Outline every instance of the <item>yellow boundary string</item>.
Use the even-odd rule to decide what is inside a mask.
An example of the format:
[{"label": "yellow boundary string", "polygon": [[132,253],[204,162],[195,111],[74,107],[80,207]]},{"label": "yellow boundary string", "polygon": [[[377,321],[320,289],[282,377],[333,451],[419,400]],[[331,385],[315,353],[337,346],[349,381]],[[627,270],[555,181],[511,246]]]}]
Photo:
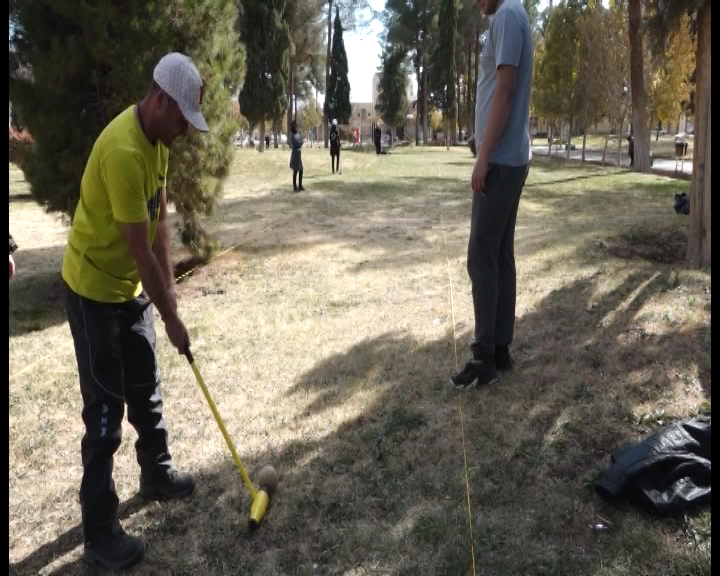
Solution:
[{"label": "yellow boundary string", "polygon": [[[462,398],[458,396],[458,401],[463,451],[464,467],[464,473],[466,492],[466,498],[471,549],[472,570],[474,576],[476,573],[474,547],[474,541],[470,493],[467,460],[466,446],[464,432],[464,422],[462,407]],[[459,371],[458,360],[456,327],[454,309],[454,302],[452,280],[447,245],[444,222],[441,215],[441,220],[446,257],[447,268],[450,291],[451,315],[453,330],[454,356],[455,371]]]},{"label": "yellow boundary string", "polygon": [[[32,363],[27,365],[9,377],[9,382],[52,356],[57,356],[58,352],[59,352],[70,346],[71,341],[68,341],[56,349]],[[201,263],[179,276],[174,280],[178,283],[202,267],[207,265],[231,251],[237,248],[240,244],[236,244],[231,247],[223,251],[206,261]]]}]

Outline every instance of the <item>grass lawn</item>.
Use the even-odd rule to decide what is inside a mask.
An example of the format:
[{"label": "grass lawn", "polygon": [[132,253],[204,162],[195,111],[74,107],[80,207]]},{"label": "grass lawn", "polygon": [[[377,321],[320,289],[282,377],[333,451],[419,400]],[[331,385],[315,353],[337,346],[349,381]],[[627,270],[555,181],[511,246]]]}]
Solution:
[{"label": "grass lawn", "polygon": [[[384,156],[349,150],[342,153],[342,175],[331,175],[329,153],[316,148],[303,151],[306,192],[293,194],[287,150],[239,150],[219,209],[205,224],[229,250],[178,284],[178,305],[191,334],[196,362],[252,476],[267,462],[280,472],[280,486],[263,528],[251,537],[246,532],[248,498],[222,437],[186,362],[171,349],[157,318],[158,349],[173,456],[179,466],[195,473],[199,484],[193,499],[165,505],[139,501],[133,427],[125,425],[123,442],[114,462],[124,528],[147,539],[146,560],[131,574],[288,575],[465,575],[475,573],[487,575],[685,576],[710,574],[710,511],[674,520],[649,520],[623,505],[612,506],[596,498],[592,486],[620,444],[641,439],[666,423],[710,410],[710,273],[683,264],[688,218],[673,211],[673,192],[689,191],[690,182],[538,158],[533,163],[520,207],[516,238],[518,280],[515,369],[494,386],[461,395],[447,385],[449,375],[468,359],[474,317],[465,261],[469,226],[471,156],[465,148],[400,149]],[[81,407],[72,343],[64,315],[59,274],[66,232],[58,218],[46,214],[29,199],[21,173],[10,166],[10,228],[19,245],[17,276],[10,285],[9,484],[9,557],[11,574],[83,574],[79,507]],[[605,533],[590,530],[596,522],[610,523]]]}]

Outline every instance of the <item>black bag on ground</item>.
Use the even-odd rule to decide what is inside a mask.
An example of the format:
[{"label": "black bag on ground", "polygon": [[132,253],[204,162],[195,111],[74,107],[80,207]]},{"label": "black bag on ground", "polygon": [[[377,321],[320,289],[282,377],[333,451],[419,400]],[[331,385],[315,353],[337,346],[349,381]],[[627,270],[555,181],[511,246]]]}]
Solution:
[{"label": "black bag on ground", "polygon": [[690,200],[689,196],[685,193],[676,193],[674,197],[674,206],[676,213],[688,215],[690,210]]},{"label": "black bag on ground", "polygon": [[703,505],[709,505],[711,500],[711,416],[707,415],[675,423],[641,442],[621,448],[611,455],[612,465],[595,485],[596,494],[608,500],[625,499],[633,506],[654,516],[666,516],[683,513]]}]

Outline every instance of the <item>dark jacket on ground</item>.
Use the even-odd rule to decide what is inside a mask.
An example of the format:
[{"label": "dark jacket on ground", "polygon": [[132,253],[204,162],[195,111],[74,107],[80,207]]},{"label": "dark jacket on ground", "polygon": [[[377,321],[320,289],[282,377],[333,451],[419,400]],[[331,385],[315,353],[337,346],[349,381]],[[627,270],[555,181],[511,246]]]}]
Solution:
[{"label": "dark jacket on ground", "polygon": [[611,457],[612,465],[596,484],[595,489],[600,496],[608,500],[624,498],[632,505],[650,514],[664,516],[682,513],[701,505],[710,504],[711,494],[711,419],[709,414],[685,421],[677,422],[639,443],[620,448]]}]

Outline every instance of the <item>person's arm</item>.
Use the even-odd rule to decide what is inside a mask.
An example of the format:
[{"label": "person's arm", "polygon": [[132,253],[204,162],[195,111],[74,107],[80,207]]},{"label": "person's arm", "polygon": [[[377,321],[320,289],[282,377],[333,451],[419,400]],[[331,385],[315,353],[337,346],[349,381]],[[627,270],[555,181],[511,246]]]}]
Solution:
[{"label": "person's arm", "polygon": [[149,242],[149,229],[147,205],[144,191],[145,179],[145,170],[138,154],[130,150],[116,149],[109,153],[102,161],[102,176],[106,184],[113,217],[123,231],[126,239],[129,254],[134,260],[144,288],[157,308],[163,320],[175,314],[174,296],[166,280],[164,271]]},{"label": "person's arm", "polygon": [[147,292],[151,300],[155,305],[164,322],[176,315],[176,309],[175,300],[170,287],[167,282],[165,273],[159,260],[150,246],[148,240],[148,221],[138,223],[120,223],[127,241],[129,253],[135,262],[138,270],[143,287]]},{"label": "person's arm", "polygon": [[487,128],[478,155],[481,155],[488,159],[500,140],[510,115],[512,104],[512,99],[515,92],[517,75],[517,67],[513,66],[504,65],[498,67],[497,74],[496,87],[490,109]]},{"label": "person's arm", "polygon": [[163,272],[168,288],[173,289],[175,283],[174,272],[171,257],[171,239],[170,226],[167,214],[167,206],[166,191],[163,187],[159,212],[159,218],[152,250]]}]

